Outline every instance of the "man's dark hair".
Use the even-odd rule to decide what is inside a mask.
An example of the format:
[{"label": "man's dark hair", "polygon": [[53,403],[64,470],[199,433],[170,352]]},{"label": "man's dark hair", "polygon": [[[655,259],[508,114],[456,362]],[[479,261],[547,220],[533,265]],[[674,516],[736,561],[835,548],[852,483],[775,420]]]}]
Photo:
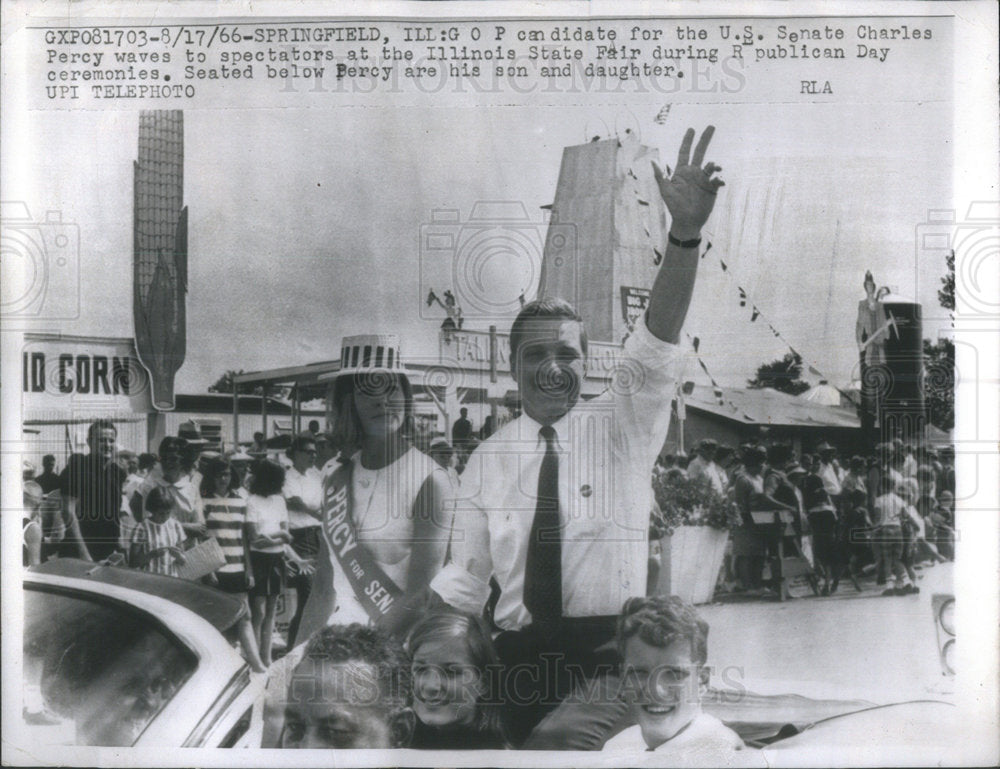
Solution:
[{"label": "man's dark hair", "polygon": [[138,458],[138,466],[140,470],[147,470],[153,468],[157,461],[156,455],[151,453],[141,453]]},{"label": "man's dark hair", "polygon": [[314,436],[308,433],[300,433],[293,438],[288,451],[289,456],[292,456],[296,452],[305,450],[309,446],[316,447],[316,441]]},{"label": "man's dark hair", "polygon": [[509,337],[511,366],[516,366],[518,348],[528,327],[537,322],[552,319],[558,319],[578,322],[580,326],[581,351],[586,355],[588,346],[586,331],[582,318],[572,306],[563,299],[546,297],[525,304],[512,324]]},{"label": "man's dark hair", "polygon": [[253,438],[256,440],[258,437],[262,439],[264,438],[264,433],[260,431],[257,431],[253,433]]},{"label": "man's dark hair", "polygon": [[469,410],[465,407],[461,407],[463,408],[460,408],[460,413],[463,417],[467,415]]},{"label": "man's dark hair", "polygon": [[412,684],[409,657],[400,642],[383,630],[358,623],[348,625],[334,625],[325,627],[312,637],[305,650],[303,660],[311,659],[317,662],[340,663],[350,661],[359,661],[371,665],[376,672],[379,686],[380,702],[389,713],[411,706]]},{"label": "man's dark hair", "polygon": [[158,453],[161,458],[164,454],[172,453],[182,457],[187,447],[187,441],[183,438],[172,436],[166,436],[161,441],[158,447]]},{"label": "man's dark hair", "polygon": [[267,459],[259,463],[255,468],[249,491],[252,494],[264,497],[280,494],[285,480],[286,470],[280,465]]},{"label": "man's dark hair", "polygon": [[54,455],[50,454],[44,455],[42,461],[43,467],[47,465],[54,465],[56,460]]},{"label": "man's dark hair", "polygon": [[308,424],[307,428],[310,432],[314,432],[318,433],[320,430],[320,424],[318,420],[310,420]]},{"label": "man's dark hair", "polygon": [[625,603],[618,621],[616,638],[620,654],[624,656],[625,645],[630,638],[637,637],[646,644],[664,649],[677,640],[686,639],[690,644],[692,661],[703,666],[707,660],[707,638],[709,626],[700,616],[692,605],[678,597],[657,595],[659,596],[630,598]]},{"label": "man's dark hair", "polygon": [[97,432],[106,429],[114,430],[116,435],[118,431],[116,426],[112,420],[104,418],[101,418],[94,421],[89,425],[87,433],[87,439],[88,443],[92,442],[95,438]]}]

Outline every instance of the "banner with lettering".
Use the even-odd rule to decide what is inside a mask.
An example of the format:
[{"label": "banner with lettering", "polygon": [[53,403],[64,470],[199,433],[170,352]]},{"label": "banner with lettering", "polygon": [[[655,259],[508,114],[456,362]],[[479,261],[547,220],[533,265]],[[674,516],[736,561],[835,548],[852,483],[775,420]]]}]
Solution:
[{"label": "banner with lettering", "polygon": [[322,508],[322,530],[329,550],[338,561],[357,599],[374,623],[386,615],[403,592],[377,564],[367,549],[359,544],[353,520],[350,489],[351,485],[352,462],[343,462],[324,482]]},{"label": "banner with lettering", "polygon": [[620,289],[620,300],[622,313],[628,333],[632,333],[639,318],[643,316],[648,305],[650,296],[650,289],[623,285]]}]

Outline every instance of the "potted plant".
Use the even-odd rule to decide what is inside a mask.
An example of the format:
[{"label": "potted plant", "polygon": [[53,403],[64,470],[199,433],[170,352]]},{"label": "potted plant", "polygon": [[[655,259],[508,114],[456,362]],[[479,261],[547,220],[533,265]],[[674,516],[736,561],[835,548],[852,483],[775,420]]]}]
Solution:
[{"label": "potted plant", "polygon": [[660,565],[658,573],[650,582],[650,589],[656,593],[677,595],[692,603],[705,603],[712,600],[718,576],[722,566],[729,529],[741,523],[734,503],[724,495],[716,491],[707,479],[692,479],[677,470],[654,474],[653,487],[657,508],[653,511],[651,523],[651,541],[660,540]]}]

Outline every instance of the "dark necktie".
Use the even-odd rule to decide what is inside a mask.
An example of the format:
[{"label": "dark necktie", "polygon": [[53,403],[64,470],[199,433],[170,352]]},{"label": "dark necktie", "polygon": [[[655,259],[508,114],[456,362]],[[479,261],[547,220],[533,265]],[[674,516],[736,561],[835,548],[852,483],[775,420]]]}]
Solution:
[{"label": "dark necktie", "polygon": [[560,619],[562,612],[561,540],[559,513],[558,474],[558,458],[555,448],[555,430],[550,426],[542,426],[540,436],[546,441],[546,450],[540,466],[536,510],[531,529],[527,552],[524,594],[524,605],[531,613],[533,623],[545,623]]}]

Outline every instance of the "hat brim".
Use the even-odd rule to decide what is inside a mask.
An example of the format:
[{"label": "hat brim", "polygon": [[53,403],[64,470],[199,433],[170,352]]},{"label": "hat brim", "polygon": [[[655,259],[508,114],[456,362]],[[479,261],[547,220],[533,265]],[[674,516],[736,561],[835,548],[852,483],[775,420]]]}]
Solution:
[{"label": "hat brim", "polygon": [[407,377],[409,373],[404,369],[380,367],[372,367],[364,368],[356,367],[320,374],[317,377],[317,381],[323,381],[327,382],[336,381],[344,377],[356,375],[386,374],[390,374],[398,376]]}]

